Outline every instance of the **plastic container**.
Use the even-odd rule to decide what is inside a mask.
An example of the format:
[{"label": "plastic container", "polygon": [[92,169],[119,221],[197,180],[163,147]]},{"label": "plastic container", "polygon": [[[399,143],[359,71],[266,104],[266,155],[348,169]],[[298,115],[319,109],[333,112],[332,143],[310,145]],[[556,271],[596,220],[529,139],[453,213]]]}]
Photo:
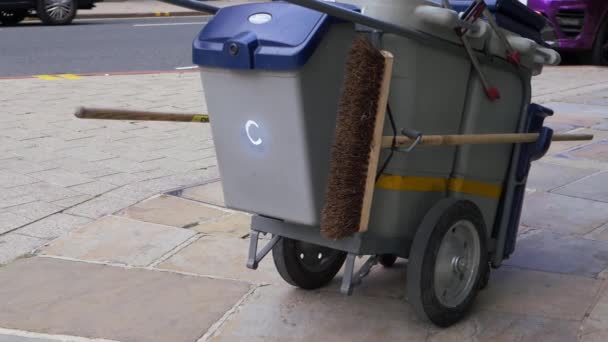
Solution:
[{"label": "plastic container", "polygon": [[200,66],[204,91],[211,119],[211,125],[227,207],[255,213],[305,225],[318,225],[324,197],[326,181],[329,170],[330,147],[332,142],[345,61],[354,36],[354,24],[340,22],[323,14],[286,3],[272,2],[226,7],[219,12],[194,41],[193,61]]}]

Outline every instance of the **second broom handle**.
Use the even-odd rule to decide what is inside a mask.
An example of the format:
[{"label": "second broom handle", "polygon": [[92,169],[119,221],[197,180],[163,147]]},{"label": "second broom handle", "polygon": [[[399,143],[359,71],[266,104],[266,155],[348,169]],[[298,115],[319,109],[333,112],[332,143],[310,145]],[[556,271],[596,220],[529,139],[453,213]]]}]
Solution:
[{"label": "second broom handle", "polygon": [[159,121],[182,122],[200,122],[205,123],[210,121],[208,115],[200,114],[186,114],[164,113],[144,111],[138,111],[118,109],[92,108],[81,107],[76,111],[75,116],[82,119],[101,119],[110,120]]},{"label": "second broom handle", "polygon": [[[502,144],[525,143],[531,143],[536,141],[540,137],[538,133],[509,133],[505,134],[474,134],[452,135],[423,135],[420,142],[421,145],[440,146],[478,144]],[[551,141],[573,141],[592,140],[594,135],[588,134],[554,134]],[[396,138],[397,147],[411,144],[414,141],[408,137],[400,136]],[[391,148],[394,137],[388,136],[383,137],[382,148]]]}]

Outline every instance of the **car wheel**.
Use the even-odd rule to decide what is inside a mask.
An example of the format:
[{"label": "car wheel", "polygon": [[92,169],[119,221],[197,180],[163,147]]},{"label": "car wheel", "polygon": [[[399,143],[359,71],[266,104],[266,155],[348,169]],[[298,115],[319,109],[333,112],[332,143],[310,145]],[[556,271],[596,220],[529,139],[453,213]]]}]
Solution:
[{"label": "car wheel", "polygon": [[592,52],[591,61],[594,65],[608,65],[608,21],[604,21],[596,38]]},{"label": "car wheel", "polygon": [[60,25],[69,24],[74,19],[77,9],[77,0],[39,0],[37,6],[37,15],[44,24],[51,25]]},{"label": "car wheel", "polygon": [[0,11],[0,23],[3,25],[15,25],[20,22],[26,17],[27,13],[27,11],[22,11],[17,10],[13,11]]}]

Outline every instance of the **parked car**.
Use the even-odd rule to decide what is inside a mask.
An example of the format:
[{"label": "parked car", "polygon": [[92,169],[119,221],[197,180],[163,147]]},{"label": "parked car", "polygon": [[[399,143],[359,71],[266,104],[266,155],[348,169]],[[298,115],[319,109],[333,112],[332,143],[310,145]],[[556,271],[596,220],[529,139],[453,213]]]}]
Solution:
[{"label": "parked car", "polygon": [[0,23],[3,25],[14,25],[20,22],[28,16],[37,16],[44,24],[51,25],[58,25],[69,24],[74,18],[78,9],[90,9],[94,7],[95,3],[103,0],[0,0]]},{"label": "parked car", "polygon": [[555,28],[557,39],[556,49],[566,53],[576,52],[578,54],[583,53],[591,63],[601,65],[608,65],[608,1],[602,0],[519,0],[522,2],[527,3],[528,7],[540,13],[550,20]]}]

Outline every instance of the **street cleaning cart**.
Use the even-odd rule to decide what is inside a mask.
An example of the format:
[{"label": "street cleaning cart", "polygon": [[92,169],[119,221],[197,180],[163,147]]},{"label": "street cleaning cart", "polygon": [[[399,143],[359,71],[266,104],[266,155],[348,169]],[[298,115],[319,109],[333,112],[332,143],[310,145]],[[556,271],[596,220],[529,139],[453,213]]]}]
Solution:
[{"label": "street cleaning cart", "polygon": [[[254,213],[247,267],[254,268],[271,249],[278,273],[289,283],[310,290],[327,284],[343,266],[342,291],[349,294],[376,262],[390,267],[398,256],[408,259],[408,297],[418,312],[440,326],[452,324],[463,316],[479,289],[486,285],[491,266],[498,267],[514,250],[529,163],[545,154],[550,144],[552,131],[542,125],[545,117],[552,114],[551,110],[531,103],[530,78],[541,72],[543,64],[559,64],[559,55],[535,42],[505,30],[498,32],[483,20],[466,22],[453,11],[424,0],[357,1],[357,5],[291,0],[319,11],[284,2],[257,3],[228,7],[219,11],[194,41],[193,61],[201,67],[203,87],[210,115],[226,207]],[[376,182],[368,231],[337,240],[325,239],[319,232],[320,213],[323,206],[345,60],[355,35],[369,35],[379,47],[395,55],[389,100],[395,126],[430,134],[505,133],[540,133],[537,142],[527,144],[471,145],[443,147],[417,147],[402,151],[384,151],[383,158],[393,155]],[[356,256],[371,256],[359,271],[354,269]],[[271,234],[273,238],[258,250],[259,234]],[[488,96],[488,83],[498,91],[500,98]],[[466,43],[454,30],[466,27]],[[392,135],[392,127],[387,121],[384,134]],[[518,54],[516,64],[508,57],[513,51]],[[462,44],[470,45],[470,55]]]},{"label": "street cleaning cart", "polygon": [[[253,213],[247,266],[253,269],[271,251],[278,274],[291,285],[310,290],[324,286],[343,268],[341,292],[349,295],[376,263],[390,268],[398,257],[407,259],[407,299],[419,315],[442,327],[455,323],[467,313],[478,291],[487,285],[491,267],[499,267],[514,251],[530,162],[544,156],[552,140],[590,140],[591,135],[556,135],[542,123],[553,111],[531,102],[531,76],[540,74],[544,64],[559,64],[559,54],[545,47],[536,32],[543,20],[514,0],[499,0],[493,7],[504,28],[514,27],[516,34],[499,26],[483,0],[476,0],[461,14],[451,10],[447,0],[440,5],[427,0],[356,0],[356,5],[314,0],[289,0],[231,6],[219,10],[195,0],[165,0],[179,5],[217,13],[193,41],[193,61],[199,65],[209,115],[196,115],[81,109],[75,114],[81,118],[211,122],[226,207]],[[370,256],[360,268],[355,270],[356,257]],[[269,233],[272,240],[259,239]]]}]

